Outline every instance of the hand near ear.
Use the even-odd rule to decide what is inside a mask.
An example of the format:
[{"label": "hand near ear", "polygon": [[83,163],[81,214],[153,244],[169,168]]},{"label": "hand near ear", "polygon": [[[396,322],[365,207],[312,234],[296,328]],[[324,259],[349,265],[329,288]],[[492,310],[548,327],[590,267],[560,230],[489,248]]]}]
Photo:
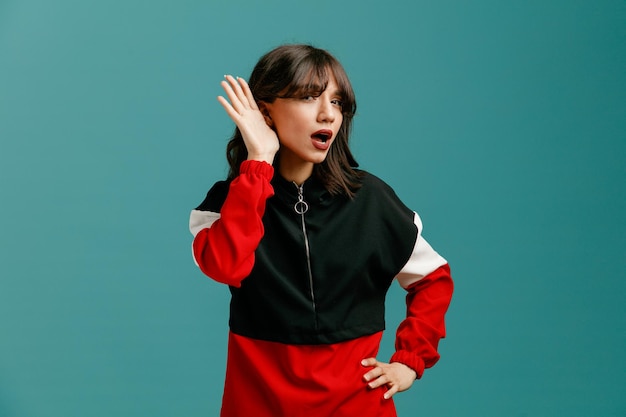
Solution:
[{"label": "hand near ear", "polygon": [[255,100],[247,83],[244,79],[227,75],[221,84],[228,98],[228,100],[221,96],[217,98],[226,111],[229,116],[235,123],[239,129],[243,137],[246,148],[248,152],[248,160],[254,160],[265,161],[271,165],[275,155],[279,148],[279,143],[277,135],[268,125],[264,116],[257,105]]}]

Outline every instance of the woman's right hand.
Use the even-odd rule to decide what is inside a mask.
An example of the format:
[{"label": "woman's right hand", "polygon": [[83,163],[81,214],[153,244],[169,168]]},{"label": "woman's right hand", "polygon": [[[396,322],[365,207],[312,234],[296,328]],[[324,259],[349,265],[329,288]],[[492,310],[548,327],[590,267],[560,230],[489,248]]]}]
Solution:
[{"label": "woman's right hand", "polygon": [[235,78],[227,74],[221,84],[229,100],[219,95],[218,100],[224,108],[229,116],[235,123],[241,132],[248,154],[248,160],[254,160],[265,161],[271,165],[275,155],[279,148],[279,143],[277,135],[267,124],[265,118],[259,109],[248,85],[246,81],[239,77]]}]

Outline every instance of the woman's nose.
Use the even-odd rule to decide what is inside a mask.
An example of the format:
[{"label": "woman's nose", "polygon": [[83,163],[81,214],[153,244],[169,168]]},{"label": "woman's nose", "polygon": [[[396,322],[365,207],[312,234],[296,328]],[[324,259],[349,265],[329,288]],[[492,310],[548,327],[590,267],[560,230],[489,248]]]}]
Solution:
[{"label": "woman's nose", "polygon": [[333,104],[328,100],[319,100],[318,116],[318,120],[321,121],[328,122],[332,123],[335,119],[335,114],[333,110]]}]

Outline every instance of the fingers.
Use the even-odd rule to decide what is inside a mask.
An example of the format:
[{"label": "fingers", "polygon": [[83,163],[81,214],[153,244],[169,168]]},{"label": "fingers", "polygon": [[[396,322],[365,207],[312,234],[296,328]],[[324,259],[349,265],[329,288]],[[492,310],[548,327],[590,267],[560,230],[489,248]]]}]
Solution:
[{"label": "fingers", "polygon": [[389,389],[387,390],[383,396],[384,399],[389,399],[394,395],[399,392],[398,386],[396,385],[391,385]]},{"label": "fingers", "polygon": [[[220,85],[221,85],[228,98],[228,101],[222,96],[218,96],[218,100],[226,110],[229,115],[232,119],[234,116],[238,116],[242,113],[244,109],[244,105],[242,104],[240,99],[237,95],[237,93],[234,89],[231,79],[234,80],[231,76],[225,76],[225,80],[221,81]],[[234,84],[238,84],[235,81]]]},{"label": "fingers", "polygon": [[[236,78],[230,75],[225,75],[225,79],[220,83],[226,94],[230,102],[230,106],[235,112],[240,114],[248,109],[253,110],[257,110],[258,108],[250,89],[246,81],[239,77]],[[224,104],[228,103],[221,95],[218,99],[228,112],[228,107]]]},{"label": "fingers", "polygon": [[241,87],[248,101],[250,108],[254,110],[258,109],[257,105],[247,81],[240,77],[238,77]]},{"label": "fingers", "polygon": [[240,116],[240,113],[232,107],[230,103],[223,97],[222,96],[218,96],[217,98],[220,103],[224,108],[228,115],[233,121],[237,122],[237,120]]},{"label": "fingers", "polygon": [[221,84],[226,96],[218,96],[217,99],[226,111],[229,117],[234,121],[242,136],[248,155],[248,159],[262,160],[272,164],[276,153],[279,149],[280,145],[277,134],[268,124],[264,115],[257,105],[250,88],[246,81],[239,77],[236,78],[227,74]]},{"label": "fingers", "polygon": [[372,367],[374,368],[363,375],[363,379],[368,382],[368,388],[374,389],[382,386],[389,383],[389,378],[385,375],[383,364],[378,362],[375,358],[367,358],[362,360],[361,364],[366,367]]},{"label": "fingers", "polygon": [[398,392],[407,390],[412,384],[415,378],[415,372],[410,368],[405,365],[398,363],[391,364],[377,361],[375,358],[368,358],[361,361],[361,364],[366,367],[374,367],[363,375],[363,379],[367,382],[370,389],[375,389],[384,386],[388,388],[383,397],[389,399]]},{"label": "fingers", "polygon": [[361,362],[362,366],[376,366],[378,363],[377,359],[372,357],[364,359]]},{"label": "fingers", "polygon": [[378,366],[378,361],[374,358],[369,358],[362,360],[361,365],[367,367],[375,367],[362,376],[366,382],[370,382],[369,387],[373,388],[380,385],[373,386],[371,381],[382,376],[383,375],[383,371],[382,367]]}]

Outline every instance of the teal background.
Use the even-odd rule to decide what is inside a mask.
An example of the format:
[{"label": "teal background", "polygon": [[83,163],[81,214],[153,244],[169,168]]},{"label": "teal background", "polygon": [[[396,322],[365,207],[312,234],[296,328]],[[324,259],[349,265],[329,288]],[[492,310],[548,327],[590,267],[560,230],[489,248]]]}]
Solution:
[{"label": "teal background", "polygon": [[[280,43],[309,42],[332,51],[343,63],[353,81],[359,105],[353,138],[354,151],[362,167],[385,179],[424,220],[426,237],[451,263],[457,289],[448,316],[448,338],[441,343],[442,360],[409,390],[395,397],[400,416],[626,416],[626,237],[626,3],[622,1],[370,1],[155,1],[0,0],[0,417],[217,416],[224,374],[228,290],[202,276],[191,260],[188,216],[213,182],[226,175],[224,148],[233,126],[216,100],[223,73],[247,77],[259,56]],[[395,284],[388,298],[388,327],[380,357],[387,360],[393,349],[393,331],[404,311],[402,291]]]}]

